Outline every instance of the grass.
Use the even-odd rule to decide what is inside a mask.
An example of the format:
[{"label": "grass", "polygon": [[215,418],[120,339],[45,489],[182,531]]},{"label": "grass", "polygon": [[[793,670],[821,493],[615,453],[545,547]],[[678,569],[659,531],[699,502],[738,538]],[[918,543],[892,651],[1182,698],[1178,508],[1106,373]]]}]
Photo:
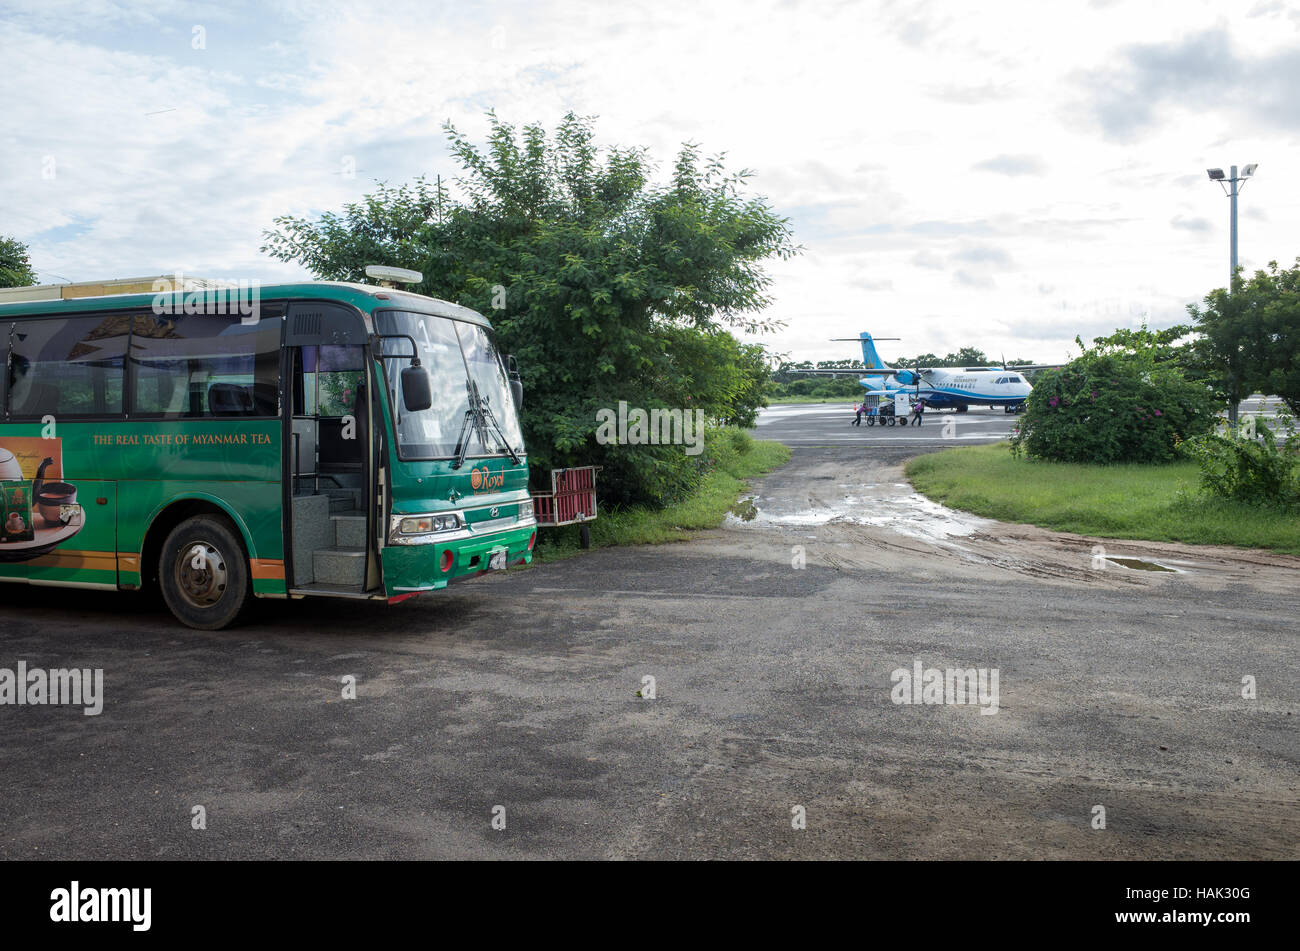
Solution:
[{"label": "grass", "polygon": [[907,476],[918,491],[947,505],[982,516],[1092,536],[1261,548],[1300,555],[1300,517],[1279,510],[1201,499],[1196,494],[1200,472],[1192,461],[1163,465],[1094,465],[1053,463],[1013,458],[1006,443],[958,448],[914,458],[906,466]]},{"label": "grass", "polygon": [[[749,439],[747,451],[721,453],[713,470],[705,476],[696,492],[687,498],[662,509],[631,507],[615,511],[601,511],[590,527],[592,548],[673,542],[687,539],[691,532],[718,527],[745,487],[745,480],[767,473],[790,459],[790,449],[779,442]],[[580,553],[578,525],[561,528],[541,530],[534,560],[547,562]]]},{"label": "grass", "polygon": [[861,396],[856,397],[850,396],[832,397],[800,396],[770,397],[768,406],[803,404],[843,403],[850,404],[861,400]]}]

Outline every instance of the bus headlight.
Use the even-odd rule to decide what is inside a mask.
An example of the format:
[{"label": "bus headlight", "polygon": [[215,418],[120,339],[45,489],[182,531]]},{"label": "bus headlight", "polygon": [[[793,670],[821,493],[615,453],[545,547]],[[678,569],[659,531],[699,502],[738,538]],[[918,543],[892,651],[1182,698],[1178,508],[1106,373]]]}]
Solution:
[{"label": "bus headlight", "polygon": [[534,518],[534,503],[532,499],[520,503],[518,507],[518,513],[517,517],[519,521],[526,521]]},{"label": "bus headlight", "polygon": [[399,530],[400,534],[414,535],[448,531],[453,531],[462,527],[460,516],[455,513],[450,514],[409,517],[402,518],[399,523]]},{"label": "bus headlight", "polygon": [[408,544],[417,543],[417,536],[426,536],[457,531],[464,528],[465,524],[461,513],[451,513],[407,516],[393,516],[390,526],[390,542],[398,544]]}]

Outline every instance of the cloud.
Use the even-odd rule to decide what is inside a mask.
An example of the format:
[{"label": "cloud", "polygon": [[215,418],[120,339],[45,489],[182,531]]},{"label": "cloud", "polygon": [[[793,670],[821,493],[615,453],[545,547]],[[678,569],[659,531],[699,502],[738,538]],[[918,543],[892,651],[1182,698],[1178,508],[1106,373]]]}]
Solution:
[{"label": "cloud", "polygon": [[953,276],[953,283],[957,285],[977,289],[991,289],[995,284],[990,277],[981,273],[972,273],[963,269],[958,269]]},{"label": "cloud", "polygon": [[993,157],[977,163],[972,166],[972,170],[990,172],[1009,176],[1032,175],[1043,175],[1047,170],[1046,163],[1039,157],[1032,155],[1004,155]]},{"label": "cloud", "polygon": [[1211,108],[1228,108],[1241,111],[1258,124],[1293,132],[1300,130],[1300,99],[1294,92],[1300,85],[1300,51],[1291,46],[1277,52],[1248,56],[1239,55],[1225,27],[1198,32],[1171,42],[1127,45],[1109,56],[1106,67],[1085,71],[1075,77],[1093,117],[1110,139],[1130,142],[1160,123],[1173,107],[1189,107],[1201,112]]},{"label": "cloud", "polygon": [[989,245],[980,245],[965,248],[955,253],[953,257],[957,260],[984,267],[1003,269],[1011,267],[1013,262],[1011,257],[1004,249]]},{"label": "cloud", "polygon": [[[1300,212],[1300,147],[1293,25],[1277,3],[1252,21],[1209,3],[1179,3],[1179,17],[1140,5],[1099,6],[1072,0],[1061,15],[1028,17],[1013,5],[970,6],[911,0],[872,4],[843,0],[813,16],[805,0],[772,0],[756,12],[739,0],[706,6],[686,0],[638,0],[606,9],[591,0],[449,6],[393,0],[380,12],[341,0],[324,4],[99,0],[0,0],[0,98],[10,112],[0,156],[0,232],[29,242],[38,270],[75,279],[182,269],[191,274],[295,279],[305,272],[259,253],[262,232],[277,215],[317,216],[373,191],[374,178],[400,184],[425,173],[454,187],[458,169],[439,126],[447,118],[482,146],[488,106],[509,122],[554,124],[568,110],[595,117],[600,144],[645,147],[663,182],[682,141],[698,141],[706,154],[728,152],[727,168],[756,168],[750,187],[790,220],[805,252],[793,260],[767,262],[779,349],[814,357],[827,336],[852,336],[863,305],[888,300],[891,319],[907,326],[910,350],[945,352],[967,344],[1026,353],[1004,335],[1007,320],[1049,315],[1032,356],[1048,360],[1094,317],[1113,327],[1130,313],[1098,314],[1085,305],[1092,297],[1155,300],[1171,314],[1222,282],[1224,249],[1209,235],[1170,223],[1204,218],[1226,231],[1226,202],[1204,177],[1204,167],[1254,160],[1277,172],[1253,184],[1242,205],[1244,258],[1293,260],[1300,247],[1291,223]],[[190,46],[194,24],[206,26],[206,50]],[[45,155],[57,158],[57,179],[41,177]],[[1116,135],[1098,133],[1104,107]],[[1143,138],[1140,149],[1116,141],[1120,134]]]},{"label": "cloud", "polygon": [[1000,83],[989,82],[979,85],[965,85],[955,84],[927,87],[926,94],[939,101],[960,105],[978,105],[1006,100],[1015,95],[1015,88],[1012,82]]},{"label": "cloud", "polygon": [[1187,217],[1179,215],[1171,219],[1170,225],[1177,229],[1195,232],[1208,232],[1214,227],[1208,219],[1199,217]]}]

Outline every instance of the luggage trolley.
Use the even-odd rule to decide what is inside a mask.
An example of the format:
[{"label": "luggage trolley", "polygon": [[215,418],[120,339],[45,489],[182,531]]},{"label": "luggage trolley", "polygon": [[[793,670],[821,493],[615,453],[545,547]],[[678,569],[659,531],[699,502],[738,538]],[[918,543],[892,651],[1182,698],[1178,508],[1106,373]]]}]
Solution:
[{"label": "luggage trolley", "polygon": [[581,548],[590,548],[590,531],[588,523],[597,517],[597,506],[595,486],[599,465],[552,470],[551,477],[552,485],[550,493],[533,493],[534,513],[538,526],[557,527],[579,523]]}]

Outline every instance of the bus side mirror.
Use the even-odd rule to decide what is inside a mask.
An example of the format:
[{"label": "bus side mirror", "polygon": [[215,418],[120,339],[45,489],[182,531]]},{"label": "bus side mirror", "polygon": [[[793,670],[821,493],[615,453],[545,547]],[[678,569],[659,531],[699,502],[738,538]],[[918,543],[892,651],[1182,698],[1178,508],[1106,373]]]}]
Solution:
[{"label": "bus side mirror", "polygon": [[403,404],[407,412],[415,412],[429,409],[432,405],[431,383],[427,369],[420,365],[413,364],[402,369],[400,376],[403,399]]},{"label": "bus side mirror", "polygon": [[507,369],[511,393],[516,410],[522,407],[523,393],[523,389],[516,359],[512,354],[506,358],[507,364]]}]

